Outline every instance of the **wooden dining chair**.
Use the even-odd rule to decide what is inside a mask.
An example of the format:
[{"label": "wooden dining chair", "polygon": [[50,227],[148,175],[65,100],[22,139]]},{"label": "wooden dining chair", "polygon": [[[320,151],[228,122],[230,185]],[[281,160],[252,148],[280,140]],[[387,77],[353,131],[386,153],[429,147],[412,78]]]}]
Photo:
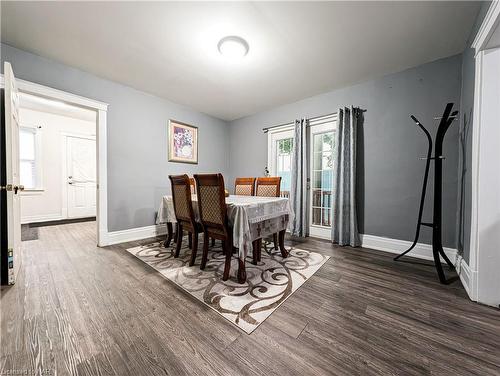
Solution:
[{"label": "wooden dining chair", "polygon": [[206,265],[208,254],[209,237],[222,241],[224,251],[226,256],[223,277],[225,282],[229,277],[233,247],[232,232],[228,224],[227,211],[225,200],[225,189],[223,176],[220,174],[194,174],[198,191],[198,205],[201,223],[204,233],[203,254],[200,269],[204,269]]},{"label": "wooden dining chair", "polygon": [[256,185],[256,196],[269,197],[280,197],[280,191],[281,177],[258,177]]},{"label": "wooden dining chair", "polygon": [[190,177],[189,180],[191,192],[191,194],[196,194],[196,190],[195,179],[192,177]]},{"label": "wooden dining chair", "polygon": [[199,233],[203,232],[203,228],[201,224],[196,222],[192,205],[191,190],[191,186],[189,178],[185,173],[184,175],[168,176],[171,182],[174,210],[177,222],[177,234],[175,257],[178,257],[181,249],[184,229],[188,232],[189,240],[191,251],[191,257],[189,265],[190,266],[194,265],[198,247],[198,237]]},{"label": "wooden dining chair", "polygon": [[235,195],[254,196],[255,194],[255,183],[256,179],[254,178],[236,178],[235,183]]},{"label": "wooden dining chair", "polygon": [[[267,197],[280,197],[280,191],[281,177],[261,177],[257,178],[256,189],[256,196]],[[274,249],[278,251],[278,235],[276,232],[273,236]],[[260,249],[258,249],[257,256],[257,260],[260,261]]]}]

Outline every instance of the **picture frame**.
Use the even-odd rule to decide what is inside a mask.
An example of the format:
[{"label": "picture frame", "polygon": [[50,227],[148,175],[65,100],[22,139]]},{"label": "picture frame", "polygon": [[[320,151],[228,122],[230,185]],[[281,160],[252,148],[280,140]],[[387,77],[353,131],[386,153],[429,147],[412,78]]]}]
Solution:
[{"label": "picture frame", "polygon": [[171,162],[198,164],[198,127],[171,119],[168,122],[168,161]]}]

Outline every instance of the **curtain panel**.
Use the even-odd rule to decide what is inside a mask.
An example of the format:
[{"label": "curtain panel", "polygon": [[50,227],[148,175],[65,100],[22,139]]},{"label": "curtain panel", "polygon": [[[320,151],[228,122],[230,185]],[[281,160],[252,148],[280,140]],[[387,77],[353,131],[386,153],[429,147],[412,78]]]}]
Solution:
[{"label": "curtain panel", "polygon": [[355,107],[347,108],[338,110],[338,124],[335,138],[333,199],[332,238],[332,242],[337,243],[343,246],[348,245],[356,247],[361,244],[358,231],[356,207],[357,203],[356,188],[356,154],[357,132],[361,110]]}]

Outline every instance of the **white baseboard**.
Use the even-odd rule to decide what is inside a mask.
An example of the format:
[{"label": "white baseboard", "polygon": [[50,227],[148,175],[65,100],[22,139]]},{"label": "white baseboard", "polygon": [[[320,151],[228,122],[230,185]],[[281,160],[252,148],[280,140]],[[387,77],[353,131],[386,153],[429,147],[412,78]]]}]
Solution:
[{"label": "white baseboard", "polygon": [[477,286],[477,271],[472,271],[466,261],[462,258],[460,258],[460,268],[458,272],[461,281],[469,297],[473,301],[478,301]]},{"label": "white baseboard", "polygon": [[[374,249],[396,254],[399,254],[407,250],[413,242],[364,234],[360,234],[362,245],[362,247]],[[406,255],[416,258],[433,261],[432,250],[432,245],[421,243],[417,243],[413,250]],[[457,250],[455,249],[443,247],[445,253],[450,260],[456,265],[457,255]]]},{"label": "white baseboard", "polygon": [[21,224],[35,223],[53,221],[61,220],[65,219],[65,217],[58,213],[56,214],[41,215],[29,216],[25,216],[21,218]]},{"label": "white baseboard", "polygon": [[155,237],[158,236],[165,235],[167,231],[165,225],[160,226],[158,225],[152,225],[143,227],[124,230],[111,232],[108,232],[105,238],[102,242],[101,246],[110,245],[132,241]]}]

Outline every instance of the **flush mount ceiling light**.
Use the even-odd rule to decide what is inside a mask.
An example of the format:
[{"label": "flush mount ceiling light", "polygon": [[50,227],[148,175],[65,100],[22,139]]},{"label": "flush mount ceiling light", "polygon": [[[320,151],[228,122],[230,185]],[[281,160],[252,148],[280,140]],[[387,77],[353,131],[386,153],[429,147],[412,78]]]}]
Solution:
[{"label": "flush mount ceiling light", "polygon": [[236,36],[228,36],[221,39],[218,44],[218,49],[221,54],[225,57],[232,59],[242,58],[247,54],[249,50],[249,46],[247,42],[243,38]]}]

